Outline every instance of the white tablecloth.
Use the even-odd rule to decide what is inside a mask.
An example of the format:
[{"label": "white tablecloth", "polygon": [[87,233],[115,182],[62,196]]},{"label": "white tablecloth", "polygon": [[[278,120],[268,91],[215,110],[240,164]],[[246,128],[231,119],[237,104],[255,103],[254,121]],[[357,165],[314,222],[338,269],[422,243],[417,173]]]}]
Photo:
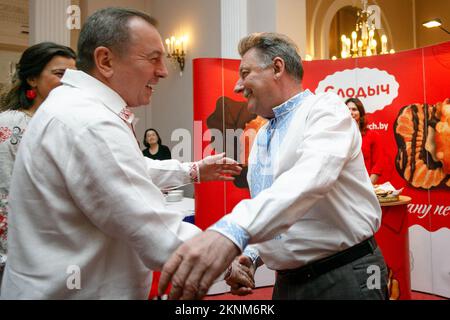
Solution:
[{"label": "white tablecloth", "polygon": [[166,200],[165,203],[169,208],[179,211],[183,213],[187,216],[195,215],[195,200],[191,198],[188,198],[184,197],[181,201],[175,202],[170,202]]}]

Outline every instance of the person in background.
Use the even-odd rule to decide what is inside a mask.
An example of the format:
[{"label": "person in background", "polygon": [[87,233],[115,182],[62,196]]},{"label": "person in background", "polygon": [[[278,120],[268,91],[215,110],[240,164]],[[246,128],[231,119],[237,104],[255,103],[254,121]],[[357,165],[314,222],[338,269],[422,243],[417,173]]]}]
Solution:
[{"label": "person in background", "polygon": [[7,259],[7,234],[8,198],[11,178],[17,151],[23,135],[32,116],[53,89],[61,84],[60,80],[67,69],[74,69],[76,54],[71,48],[50,42],[43,42],[30,47],[23,52],[15,72],[11,89],[1,96],[0,107],[0,221],[0,286],[4,266]]},{"label": "person in background", "polygon": [[362,102],[357,98],[348,98],[345,102],[349,109],[353,118],[357,123],[362,136],[362,149],[365,165],[370,177],[372,184],[377,184],[377,183],[382,175],[385,167],[385,157],[379,135],[375,130],[371,130],[367,128],[367,125],[365,109]]},{"label": "person in background", "polygon": [[144,135],[143,144],[147,148],[143,150],[143,155],[149,158],[156,160],[166,160],[171,159],[171,154],[170,150],[166,145],[162,145],[162,141],[158,132],[155,129],[151,128],[145,131]]}]

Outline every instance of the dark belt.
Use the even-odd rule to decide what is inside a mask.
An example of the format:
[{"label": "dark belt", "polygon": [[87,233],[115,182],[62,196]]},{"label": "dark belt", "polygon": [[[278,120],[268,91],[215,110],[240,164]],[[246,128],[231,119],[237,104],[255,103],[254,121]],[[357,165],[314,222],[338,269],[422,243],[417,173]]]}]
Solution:
[{"label": "dark belt", "polygon": [[309,264],[296,269],[280,270],[277,271],[278,276],[285,277],[297,283],[305,282],[340,267],[352,262],[366,255],[374,252],[377,248],[377,244],[373,236],[358,244],[325,258],[313,262]]}]

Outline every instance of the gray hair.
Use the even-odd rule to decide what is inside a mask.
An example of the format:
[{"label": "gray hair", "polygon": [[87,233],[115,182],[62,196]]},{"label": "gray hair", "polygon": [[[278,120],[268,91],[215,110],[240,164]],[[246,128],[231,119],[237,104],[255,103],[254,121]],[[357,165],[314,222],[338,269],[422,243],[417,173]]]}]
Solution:
[{"label": "gray hair", "polygon": [[156,27],[158,22],[155,19],[144,13],[133,9],[121,8],[105,8],[94,12],[87,20],[80,33],[78,44],[78,50],[77,69],[87,72],[92,70],[95,64],[93,55],[96,48],[100,46],[106,47],[120,55],[124,54],[131,38],[128,25],[130,19],[134,17],[140,18],[146,21],[150,24]]},{"label": "gray hair", "polygon": [[253,33],[240,40],[238,47],[239,53],[242,57],[248,51],[253,48],[257,49],[260,57],[265,67],[271,65],[275,57],[279,57],[284,60],[287,73],[300,82],[302,80],[304,71],[303,70],[302,63],[298,48],[294,42],[288,37],[282,34],[265,32],[263,33]]}]

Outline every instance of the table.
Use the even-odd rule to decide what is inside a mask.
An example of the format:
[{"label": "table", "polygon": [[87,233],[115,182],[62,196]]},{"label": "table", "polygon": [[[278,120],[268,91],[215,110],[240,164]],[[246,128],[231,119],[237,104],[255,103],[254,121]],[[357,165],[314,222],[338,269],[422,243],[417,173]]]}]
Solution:
[{"label": "table", "polygon": [[411,201],[411,197],[400,195],[399,201],[380,203],[382,210],[382,216],[381,227],[375,235],[376,240],[384,256],[387,266],[391,272],[390,277],[390,299],[396,299],[407,300],[411,299],[411,288],[410,271],[408,217],[407,206]]},{"label": "table", "polygon": [[184,197],[181,201],[173,202],[165,201],[165,205],[169,208],[180,212],[184,214],[185,217],[184,220],[185,221],[195,224],[195,200],[192,198],[188,198]]}]

